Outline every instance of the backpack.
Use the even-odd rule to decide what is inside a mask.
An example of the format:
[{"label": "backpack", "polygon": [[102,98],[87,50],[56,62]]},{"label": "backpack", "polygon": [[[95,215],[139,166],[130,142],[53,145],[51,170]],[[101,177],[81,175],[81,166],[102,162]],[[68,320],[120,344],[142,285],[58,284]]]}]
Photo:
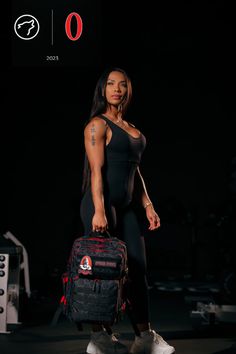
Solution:
[{"label": "backpack", "polygon": [[72,321],[78,323],[97,323],[111,325],[117,322],[125,308],[125,286],[128,274],[127,257],[127,251],[125,243],[116,237],[112,237],[108,232],[102,233],[92,232],[90,235],[77,238],[74,242],[71,251],[67,265],[67,271],[62,275],[63,287],[63,296],[61,302],[63,305],[63,313]]}]

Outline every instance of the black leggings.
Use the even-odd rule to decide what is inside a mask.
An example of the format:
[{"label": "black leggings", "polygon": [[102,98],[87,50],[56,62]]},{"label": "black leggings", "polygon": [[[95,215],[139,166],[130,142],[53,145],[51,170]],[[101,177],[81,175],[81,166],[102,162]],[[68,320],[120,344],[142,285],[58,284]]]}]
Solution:
[{"label": "black leggings", "polygon": [[[109,230],[110,234],[118,237],[126,243],[127,249],[128,259],[129,277],[128,296],[131,306],[128,312],[132,323],[135,324],[149,322],[150,318],[149,307],[149,300],[148,287],[146,273],[146,258],[144,237],[141,234],[141,230],[136,213],[131,206],[123,208],[118,208],[111,205],[106,205],[106,214],[108,221]],[[84,232],[86,235],[90,233],[92,229],[92,218],[94,214],[94,209],[91,192],[88,190],[83,197],[80,210],[81,218],[84,228]]]}]

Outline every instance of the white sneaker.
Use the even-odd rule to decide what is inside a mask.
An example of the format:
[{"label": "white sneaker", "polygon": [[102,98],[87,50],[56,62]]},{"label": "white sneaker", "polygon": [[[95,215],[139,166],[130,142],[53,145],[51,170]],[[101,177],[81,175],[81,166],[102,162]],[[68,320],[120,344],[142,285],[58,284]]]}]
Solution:
[{"label": "white sneaker", "polygon": [[174,347],[169,345],[162,337],[153,330],[150,331],[146,333],[141,337],[136,336],[134,341],[130,349],[130,353],[135,354],[171,354],[175,352],[175,348]]},{"label": "white sneaker", "polygon": [[109,335],[106,331],[103,331],[99,332],[93,332],[91,335],[91,339],[87,347],[86,352],[89,354],[128,354],[128,348],[118,340],[115,336],[116,335]]}]

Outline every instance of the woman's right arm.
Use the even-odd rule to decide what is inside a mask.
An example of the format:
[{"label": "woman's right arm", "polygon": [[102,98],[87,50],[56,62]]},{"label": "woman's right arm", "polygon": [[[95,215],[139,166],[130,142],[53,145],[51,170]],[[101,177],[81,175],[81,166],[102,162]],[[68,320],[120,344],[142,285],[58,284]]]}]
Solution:
[{"label": "woman's right arm", "polygon": [[84,136],[85,148],[89,163],[91,172],[91,190],[95,211],[92,221],[92,230],[104,231],[108,228],[107,219],[105,213],[103,187],[102,168],[104,164],[104,151],[106,140],[106,122],[98,118],[94,118],[86,125],[84,132]]}]

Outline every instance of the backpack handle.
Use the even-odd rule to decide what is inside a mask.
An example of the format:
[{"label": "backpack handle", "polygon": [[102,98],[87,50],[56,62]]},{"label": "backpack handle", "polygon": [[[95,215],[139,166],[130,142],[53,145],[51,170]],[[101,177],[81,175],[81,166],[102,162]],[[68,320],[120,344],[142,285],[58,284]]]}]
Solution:
[{"label": "backpack handle", "polygon": [[107,230],[103,232],[99,231],[92,231],[89,233],[89,237],[92,237],[90,236],[94,237],[109,238],[111,238],[112,237],[110,233],[109,234],[109,230],[108,232]]}]

